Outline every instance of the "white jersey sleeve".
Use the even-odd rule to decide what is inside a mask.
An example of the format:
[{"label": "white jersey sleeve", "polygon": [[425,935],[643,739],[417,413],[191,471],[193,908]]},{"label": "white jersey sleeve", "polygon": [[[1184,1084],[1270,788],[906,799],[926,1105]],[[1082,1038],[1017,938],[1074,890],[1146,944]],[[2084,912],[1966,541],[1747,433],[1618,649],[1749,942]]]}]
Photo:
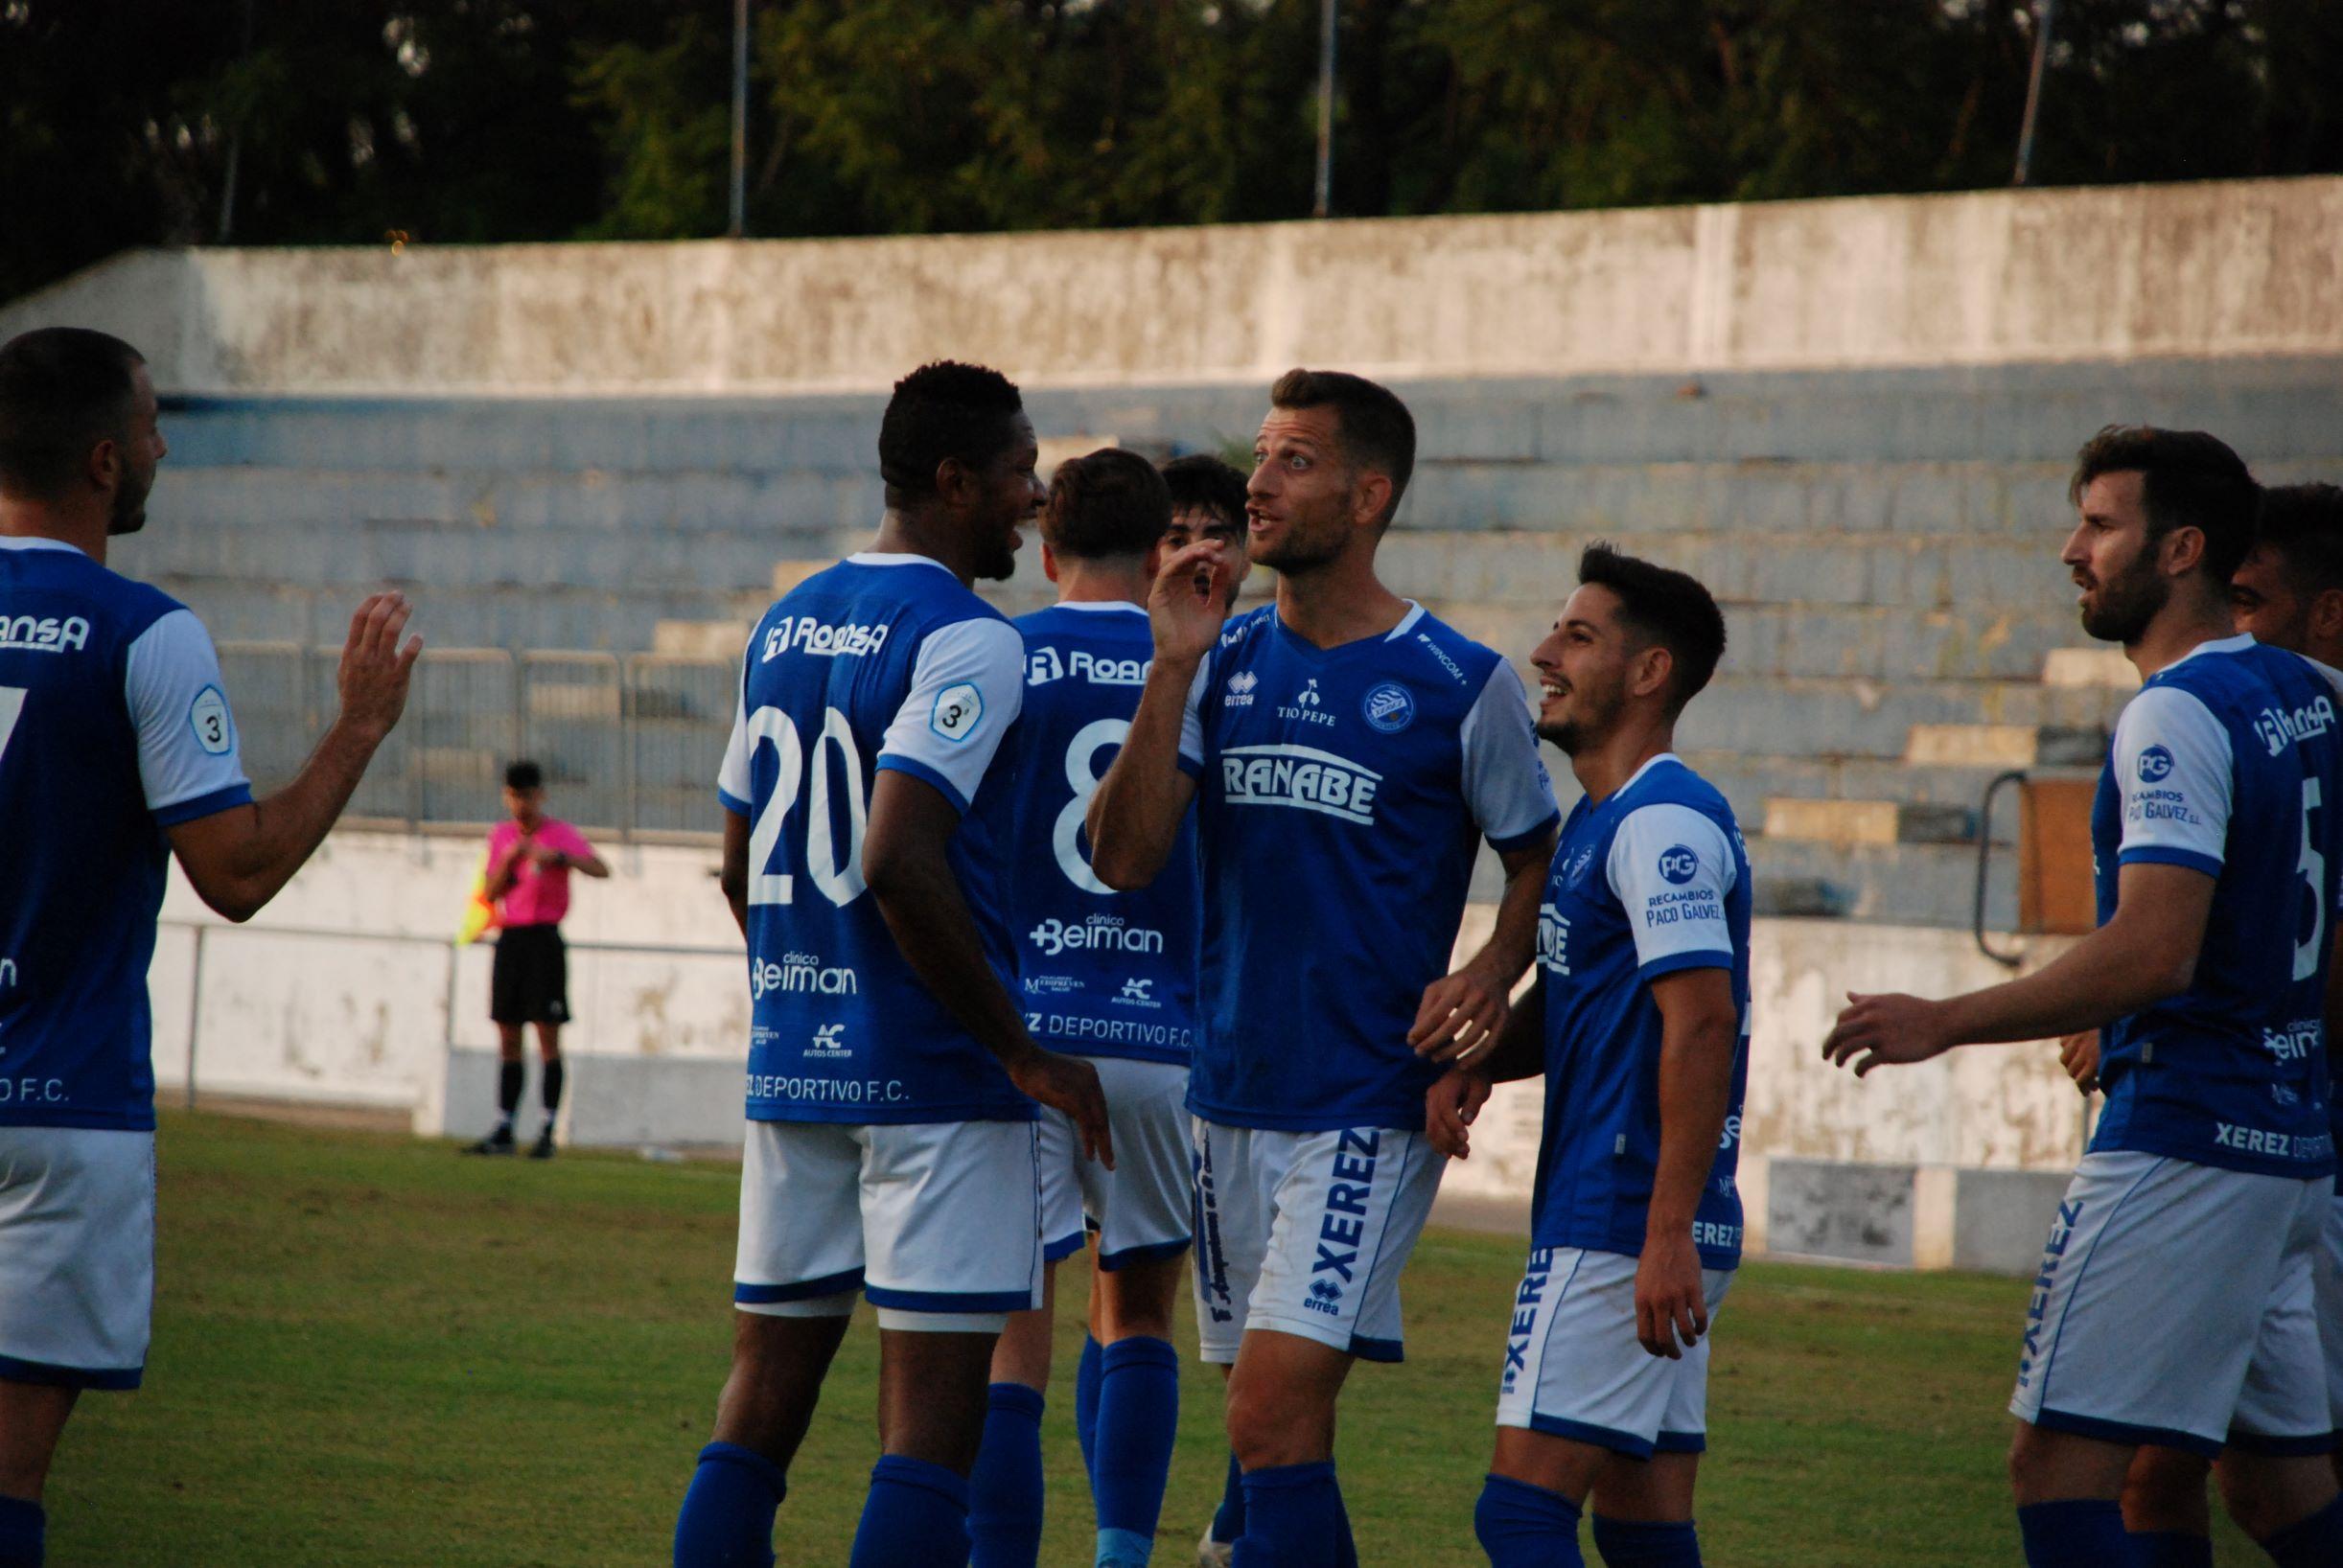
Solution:
[{"label": "white jersey sleeve", "polygon": [[1560,816],[1550,781],[1542,758],[1524,686],[1510,663],[1498,662],[1460,728],[1464,794],[1480,832],[1499,850],[1510,850],[1537,837]]},{"label": "white jersey sleeve", "polygon": [[906,772],[943,791],[964,814],[1021,708],[1024,693],[1024,641],[1018,630],[1008,621],[975,618],[943,627],[924,638],[916,654],[910,692],[886,731],[876,767]]},{"label": "white jersey sleeve", "polygon": [[1732,967],[1733,956],[1726,908],[1727,895],[1733,890],[1737,875],[1732,847],[1716,820],[1680,803],[1660,802],[1636,808],[1622,820],[1614,835],[1606,868],[1608,881],[1624,911],[1635,942],[1639,977],[1647,981],[1677,970],[1699,967]]},{"label": "white jersey sleeve", "polygon": [[2222,867],[2233,796],[2234,762],[2230,734],[2197,696],[2175,686],[2153,686],[2137,695],[2119,719],[2110,759],[2123,812],[2118,864],[2169,864],[2185,865],[2217,877]]},{"label": "white jersey sleeve", "polygon": [[125,699],[137,734],[142,783],[149,811],[166,827],[249,801],[249,780],[241,764],[239,738],[211,637],[192,611],[180,608],[159,618],[130,645],[126,659]]},{"label": "white jersey sleeve", "polygon": [[751,765],[755,740],[749,727],[745,695],[750,654],[745,652],[734,682],[735,711],[727,746],[718,773],[718,794],[726,808],[736,815],[749,816],[753,811]]},{"label": "white jersey sleeve", "polygon": [[1209,690],[1213,659],[1209,654],[1201,660],[1185,698],[1178,749],[1178,760],[1191,772],[1201,773],[1206,762],[1201,716],[1202,703]]}]

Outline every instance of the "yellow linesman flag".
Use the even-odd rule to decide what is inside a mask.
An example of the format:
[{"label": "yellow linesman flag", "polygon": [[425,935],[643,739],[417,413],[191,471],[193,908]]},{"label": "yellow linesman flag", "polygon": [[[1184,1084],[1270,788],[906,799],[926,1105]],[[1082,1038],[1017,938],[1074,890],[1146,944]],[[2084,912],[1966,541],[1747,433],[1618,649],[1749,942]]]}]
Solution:
[{"label": "yellow linesman flag", "polygon": [[488,857],[484,851],[471,888],[458,938],[459,945],[467,945],[476,940],[497,925],[498,917],[494,902],[488,895],[487,882]]}]

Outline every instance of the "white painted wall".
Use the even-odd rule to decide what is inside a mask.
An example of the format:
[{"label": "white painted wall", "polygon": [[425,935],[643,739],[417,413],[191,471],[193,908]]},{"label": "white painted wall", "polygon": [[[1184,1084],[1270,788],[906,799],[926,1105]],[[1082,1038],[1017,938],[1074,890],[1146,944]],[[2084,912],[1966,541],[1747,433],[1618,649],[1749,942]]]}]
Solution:
[{"label": "white painted wall", "polygon": [[2343,352],[2343,178],[2307,178],[1573,213],[1068,233],[831,241],[154,251],[121,256],[0,310],[0,337],[53,322],[102,326],[142,346],[164,388],[177,391],[693,393],[883,388],[910,365],[943,355],[996,364],[1032,385],[1264,380],[1293,363],[1329,362],[1388,377],[1657,373]]},{"label": "white painted wall", "polygon": [[[339,832],[252,927],[222,927],[174,876],[165,918],[204,928],[197,1067],[200,1087],[216,1092],[429,1107],[445,1081],[444,1046],[494,1047],[486,1011],[488,949],[450,947],[480,849],[471,838]],[[1760,920],[1753,935],[1754,1021],[1744,1146],[1752,1156],[2038,1170],[2068,1170],[2081,1152],[2082,1104],[2045,1046],[1981,1049],[1861,1081],[1821,1062],[1817,1051],[1844,990],[1904,989],[1933,996],[1994,981],[2007,973],[1977,955],[1964,934],[1811,920]],[[570,1050],[582,1055],[739,1060],[744,1055],[749,1008],[737,936],[713,883],[714,848],[605,846],[615,874],[607,884],[576,879],[570,941],[706,949],[699,955],[572,953]],[[1451,1190],[1497,1196],[1525,1195],[1534,1166],[1540,1103],[1535,1086],[1508,1086],[1485,1113],[1473,1159],[1450,1174]],[[167,1098],[185,1081],[195,934],[176,925],[165,931],[151,980],[156,1013],[156,1068]],[[1471,909],[1459,945],[1468,950],[1484,938],[1493,911]]]}]

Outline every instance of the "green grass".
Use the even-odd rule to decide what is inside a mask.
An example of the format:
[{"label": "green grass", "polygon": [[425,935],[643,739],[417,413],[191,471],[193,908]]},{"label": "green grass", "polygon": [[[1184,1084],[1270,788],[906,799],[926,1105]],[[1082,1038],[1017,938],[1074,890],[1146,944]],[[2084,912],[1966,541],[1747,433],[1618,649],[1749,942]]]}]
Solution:
[{"label": "green grass", "polygon": [[[87,1395],[66,1437],[50,1490],[53,1564],[638,1565],[666,1561],[668,1531],[727,1366],[735,1171],[571,1154],[552,1164],[457,1160],[444,1144],[203,1116],[166,1117],[156,1332],[146,1388],[135,1395]],[[1701,1518],[1708,1560],[1731,1565],[1968,1565],[2017,1560],[2015,1533],[2000,1466],[2023,1281],[1755,1265],[1744,1270],[1719,1321]],[[1511,1238],[1431,1232],[1407,1274],[1409,1362],[1358,1370],[1345,1397],[1340,1462],[1363,1560],[1374,1567],[1480,1563],[1469,1519],[1489,1452],[1498,1349],[1522,1249]],[[793,1479],[777,1539],[782,1564],[843,1562],[872,1458],[875,1336],[865,1322],[849,1337]],[[1218,1494],[1218,1375],[1192,1363],[1158,1563],[1181,1568]],[[1045,1563],[1088,1562],[1087,1521],[1067,1393],[1079,1324],[1060,1326],[1061,1381],[1044,1430],[1053,1478]],[[1078,1259],[1060,1283],[1068,1302],[1087,1288]],[[2261,1560],[2231,1533],[2223,1561]]]}]

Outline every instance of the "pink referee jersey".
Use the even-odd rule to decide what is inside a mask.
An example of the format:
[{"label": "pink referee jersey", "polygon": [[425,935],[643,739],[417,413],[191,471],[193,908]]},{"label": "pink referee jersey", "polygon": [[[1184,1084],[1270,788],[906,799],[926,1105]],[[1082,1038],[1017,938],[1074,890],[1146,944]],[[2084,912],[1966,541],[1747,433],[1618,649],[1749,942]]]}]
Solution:
[{"label": "pink referee jersey", "polygon": [[[556,924],[567,914],[570,894],[570,868],[566,865],[548,867],[524,859],[518,866],[518,881],[499,902],[500,924],[506,928]],[[594,853],[587,840],[569,823],[548,818],[542,820],[532,838],[537,843],[577,859]],[[494,826],[488,838],[488,855],[491,867],[523,836],[519,824],[508,819]]]}]

